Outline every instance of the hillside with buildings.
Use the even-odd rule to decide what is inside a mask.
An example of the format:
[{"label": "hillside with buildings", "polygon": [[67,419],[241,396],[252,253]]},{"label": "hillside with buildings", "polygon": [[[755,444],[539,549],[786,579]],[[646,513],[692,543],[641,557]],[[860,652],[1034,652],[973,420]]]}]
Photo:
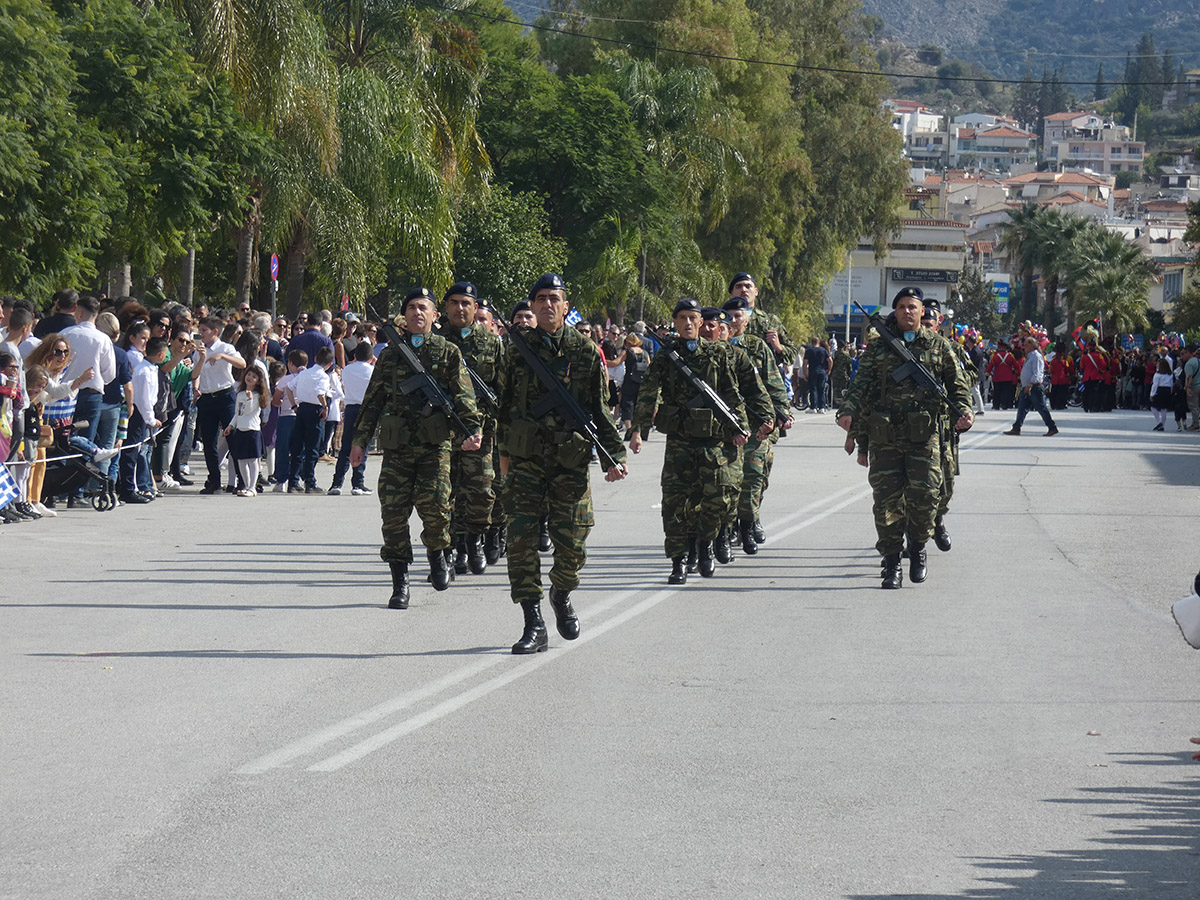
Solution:
[{"label": "hillside with buildings", "polygon": [[1125,49],[1136,45],[1141,34],[1150,34],[1159,50],[1168,50],[1188,68],[1200,67],[1200,18],[1193,0],[1017,0],[864,0],[865,11],[882,19],[887,30],[911,46],[935,45],[949,49],[955,56],[980,65],[1000,77],[1020,78],[1028,62],[1033,71],[1062,66],[1068,80],[1088,82],[1094,78],[1099,60],[1106,57],[1105,68],[1111,80],[1121,73]]}]

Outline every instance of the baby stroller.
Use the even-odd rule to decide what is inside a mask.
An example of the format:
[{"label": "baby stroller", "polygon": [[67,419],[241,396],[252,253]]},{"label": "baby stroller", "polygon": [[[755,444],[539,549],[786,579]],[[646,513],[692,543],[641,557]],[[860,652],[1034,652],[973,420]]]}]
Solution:
[{"label": "baby stroller", "polygon": [[72,494],[94,483],[100,486],[91,493],[91,504],[100,513],[117,507],[116,484],[107,474],[107,462],[102,472],[88,454],[70,446],[71,425],[54,428],[54,439],[52,445],[46,449],[46,463],[42,495],[50,497]]}]

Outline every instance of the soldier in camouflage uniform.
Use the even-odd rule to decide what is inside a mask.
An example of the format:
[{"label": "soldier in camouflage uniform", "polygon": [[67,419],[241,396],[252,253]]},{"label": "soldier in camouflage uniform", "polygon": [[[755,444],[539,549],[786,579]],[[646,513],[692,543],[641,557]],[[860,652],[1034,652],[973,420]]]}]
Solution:
[{"label": "soldier in camouflage uniform", "polygon": [[[378,360],[363,400],[352,440],[351,466],[359,466],[365,461],[366,449],[377,429],[383,456],[378,489],[382,513],[383,545],[379,554],[389,565],[394,583],[389,608],[407,609],[409,601],[408,569],[413,557],[408,521],[415,505],[423,524],[422,538],[430,565],[430,582],[436,590],[445,590],[454,576],[445,554],[450,546],[450,463],[452,434],[449,416],[433,408],[420,388],[405,393],[404,384],[413,375],[397,349],[389,346]],[[481,422],[470,380],[461,364],[461,355],[456,347],[432,332],[436,311],[434,296],[422,287],[408,294],[401,309],[407,334],[400,336],[412,347],[424,368],[431,373],[452,401],[456,413],[473,434],[457,436],[462,451],[477,451],[482,444]]]},{"label": "soldier in camouflage uniform", "polygon": [[707,405],[692,406],[698,391],[665,353],[674,348],[688,368],[712,387],[737,417],[741,429],[754,428],[761,440],[773,429],[774,417],[769,398],[756,376],[752,376],[753,394],[742,399],[734,353],[727,343],[700,340],[701,306],[694,299],[686,298],[677,304],[672,315],[677,336],[656,353],[640,388],[629,448],[638,453],[652,426],[667,436],[661,483],[666,556],[672,560],[671,584],[686,583],[685,556],[688,550],[689,517],[698,538],[698,566],[702,577],[711,577],[714,572],[713,542],[731,514],[731,507],[736,502],[737,447],[746,444],[746,437],[719,419]]},{"label": "soldier in camouflage uniform", "polygon": [[[952,542],[944,523],[944,518],[954,491],[955,478],[959,471],[959,445],[958,434],[947,410],[941,419],[943,487],[934,525],[933,540],[940,551],[947,552],[952,548]],[[978,379],[978,371],[964,347],[952,340],[947,339],[963,374],[973,395]],[[939,302],[934,298],[924,298],[925,310],[922,317],[922,327],[937,332],[943,320]]]},{"label": "soldier in camouflage uniform", "polygon": [[[878,538],[876,547],[883,558],[882,587],[892,589],[903,586],[901,562],[907,536],[911,580],[918,584],[926,579],[926,543],[932,535],[942,485],[940,417],[944,414],[941,397],[920,387],[911,377],[895,382],[890,374],[904,363],[882,340],[873,340],[864,353],[857,374],[838,413],[838,424],[852,435],[866,436],[865,445],[860,444],[860,462],[866,452],[874,498],[874,515]],[[970,388],[947,340],[919,326],[923,307],[920,290],[906,287],[893,300],[894,333],[904,341],[912,353],[946,388],[950,402],[959,409],[970,409]],[[954,424],[959,431],[969,428],[972,420],[968,412]]]},{"label": "soldier in camouflage uniform", "polygon": [[743,476],[737,511],[737,525],[736,536],[740,539],[743,551],[749,555],[756,554],[758,544],[765,541],[765,533],[760,541],[756,535],[762,500],[767,484],[773,452],[774,442],[779,434],[792,426],[793,422],[785,386],[771,349],[764,340],[755,335],[745,333],[747,326],[752,319],[748,301],[743,297],[735,297],[727,301],[724,308],[731,318],[730,329],[730,342],[746,352],[769,393],[774,409],[776,426],[780,429],[763,442],[753,436],[743,450]]},{"label": "soldier in camouflage uniform", "polygon": [[797,348],[790,338],[780,318],[772,313],[757,309],[756,304],[759,291],[752,277],[747,273],[738,273],[731,281],[729,290],[730,299],[743,298],[749,304],[750,316],[744,332],[762,338],[774,353],[776,363],[788,367],[794,365],[797,355]]},{"label": "soldier in camouflage uniform", "polygon": [[[490,408],[478,394],[476,400],[483,420],[482,443],[480,449],[470,452],[454,450],[451,457],[451,478],[453,502],[452,533],[456,551],[454,564],[456,573],[484,574],[487,564],[483,540],[491,527],[495,500],[493,458],[497,409]],[[501,342],[485,325],[475,322],[478,303],[476,286],[469,282],[458,282],[448,289],[442,299],[446,321],[441,334],[459,349],[465,363],[497,396]]]},{"label": "soldier in camouflage uniform", "polygon": [[[499,519],[489,531],[486,553],[489,565],[507,553],[507,523],[509,516],[507,482],[507,474],[501,463],[499,446],[497,441],[494,458],[494,484],[496,495],[496,505],[493,519]],[[509,322],[512,326],[533,329],[537,323],[527,299],[522,299],[515,304],[510,314]],[[506,335],[502,339],[501,355],[497,385],[503,374],[507,355],[515,352]]]},{"label": "soldier in camouflage uniform", "polygon": [[[516,655],[546,651],[547,635],[539,604],[543,593],[538,546],[539,520],[547,512],[555,559],[549,575],[551,603],[560,635],[569,641],[579,637],[579,623],[569,598],[587,558],[585,543],[594,521],[588,470],[593,451],[590,441],[573,431],[554,409],[540,416],[533,411],[548,391],[514,346],[505,351],[501,378],[500,411],[497,434],[502,469],[507,475],[508,535],[507,560],[512,600],[522,606],[526,629],[511,651]],[[590,417],[602,445],[619,464],[608,469],[605,480],[614,482],[625,477],[625,449],[607,406],[607,377],[597,346],[564,323],[569,309],[562,277],[549,272],[532,285],[529,302],[538,326],[523,333],[532,347]]]},{"label": "soldier in camouflage uniform", "polygon": [[840,405],[844,391],[848,388],[853,368],[849,345],[841,342],[833,358],[831,376],[831,391],[834,404]]}]

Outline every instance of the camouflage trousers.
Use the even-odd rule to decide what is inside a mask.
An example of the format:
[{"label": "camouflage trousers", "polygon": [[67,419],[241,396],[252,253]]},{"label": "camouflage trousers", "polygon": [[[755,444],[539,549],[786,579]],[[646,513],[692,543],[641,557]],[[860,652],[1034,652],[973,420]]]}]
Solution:
[{"label": "camouflage trousers", "polygon": [[542,599],[543,593],[538,545],[540,519],[547,514],[549,533],[553,547],[553,562],[549,575],[550,584],[563,591],[573,591],[580,583],[579,574],[586,561],[586,540],[594,523],[588,468],[568,468],[542,458],[512,458],[505,481],[506,511],[508,516],[507,563],[511,597],[514,602]]},{"label": "camouflage trousers", "polygon": [[943,431],[942,440],[942,452],[941,456],[943,484],[935,520],[941,520],[947,512],[954,490],[955,477],[958,473],[959,465],[959,454],[958,435],[952,430]]},{"label": "camouflage trousers", "polygon": [[737,448],[732,443],[715,439],[700,441],[667,437],[661,481],[662,491],[662,514],[665,538],[665,552],[668,559],[687,555],[689,534],[695,535],[703,541],[711,541],[731,517],[737,500],[738,458]]},{"label": "camouflage trousers", "polygon": [[752,436],[742,449],[743,456],[741,489],[737,504],[737,518],[745,520],[758,520],[762,499],[768,484],[773,458],[774,442],[772,438],[762,441]]},{"label": "camouflage trousers", "polygon": [[421,539],[427,550],[441,550],[450,547],[450,446],[448,442],[438,445],[415,444],[400,451],[386,451],[383,456],[378,485],[378,496],[381,504],[383,544],[379,554],[384,561],[412,562],[413,556],[409,525],[410,516],[415,506],[423,525]]},{"label": "camouflage trousers", "polygon": [[923,444],[885,445],[872,444],[869,453],[869,481],[874,497],[873,511],[878,538],[876,549],[884,556],[903,551],[905,535],[915,544],[925,544],[932,535],[943,482],[940,438],[936,435]]},{"label": "camouflage trousers", "polygon": [[456,536],[468,533],[479,534],[486,532],[491,524],[496,497],[493,459],[494,445],[494,424],[489,421],[483,432],[483,444],[478,451],[465,452],[456,447],[452,450],[450,472],[453,502],[452,523],[451,532]]}]

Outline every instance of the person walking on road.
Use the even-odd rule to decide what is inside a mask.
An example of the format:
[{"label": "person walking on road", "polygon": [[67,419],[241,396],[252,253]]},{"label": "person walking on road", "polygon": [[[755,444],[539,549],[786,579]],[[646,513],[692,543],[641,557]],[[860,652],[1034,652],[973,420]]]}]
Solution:
[{"label": "person walking on road", "polygon": [[1045,393],[1042,385],[1045,368],[1044,359],[1034,338],[1030,337],[1024,340],[1025,356],[1020,376],[1021,392],[1018,399],[1016,420],[1012,428],[1004,433],[1008,435],[1020,436],[1023,422],[1030,409],[1036,410],[1042,418],[1047,427],[1046,437],[1057,435],[1059,431],[1047,407]]}]

